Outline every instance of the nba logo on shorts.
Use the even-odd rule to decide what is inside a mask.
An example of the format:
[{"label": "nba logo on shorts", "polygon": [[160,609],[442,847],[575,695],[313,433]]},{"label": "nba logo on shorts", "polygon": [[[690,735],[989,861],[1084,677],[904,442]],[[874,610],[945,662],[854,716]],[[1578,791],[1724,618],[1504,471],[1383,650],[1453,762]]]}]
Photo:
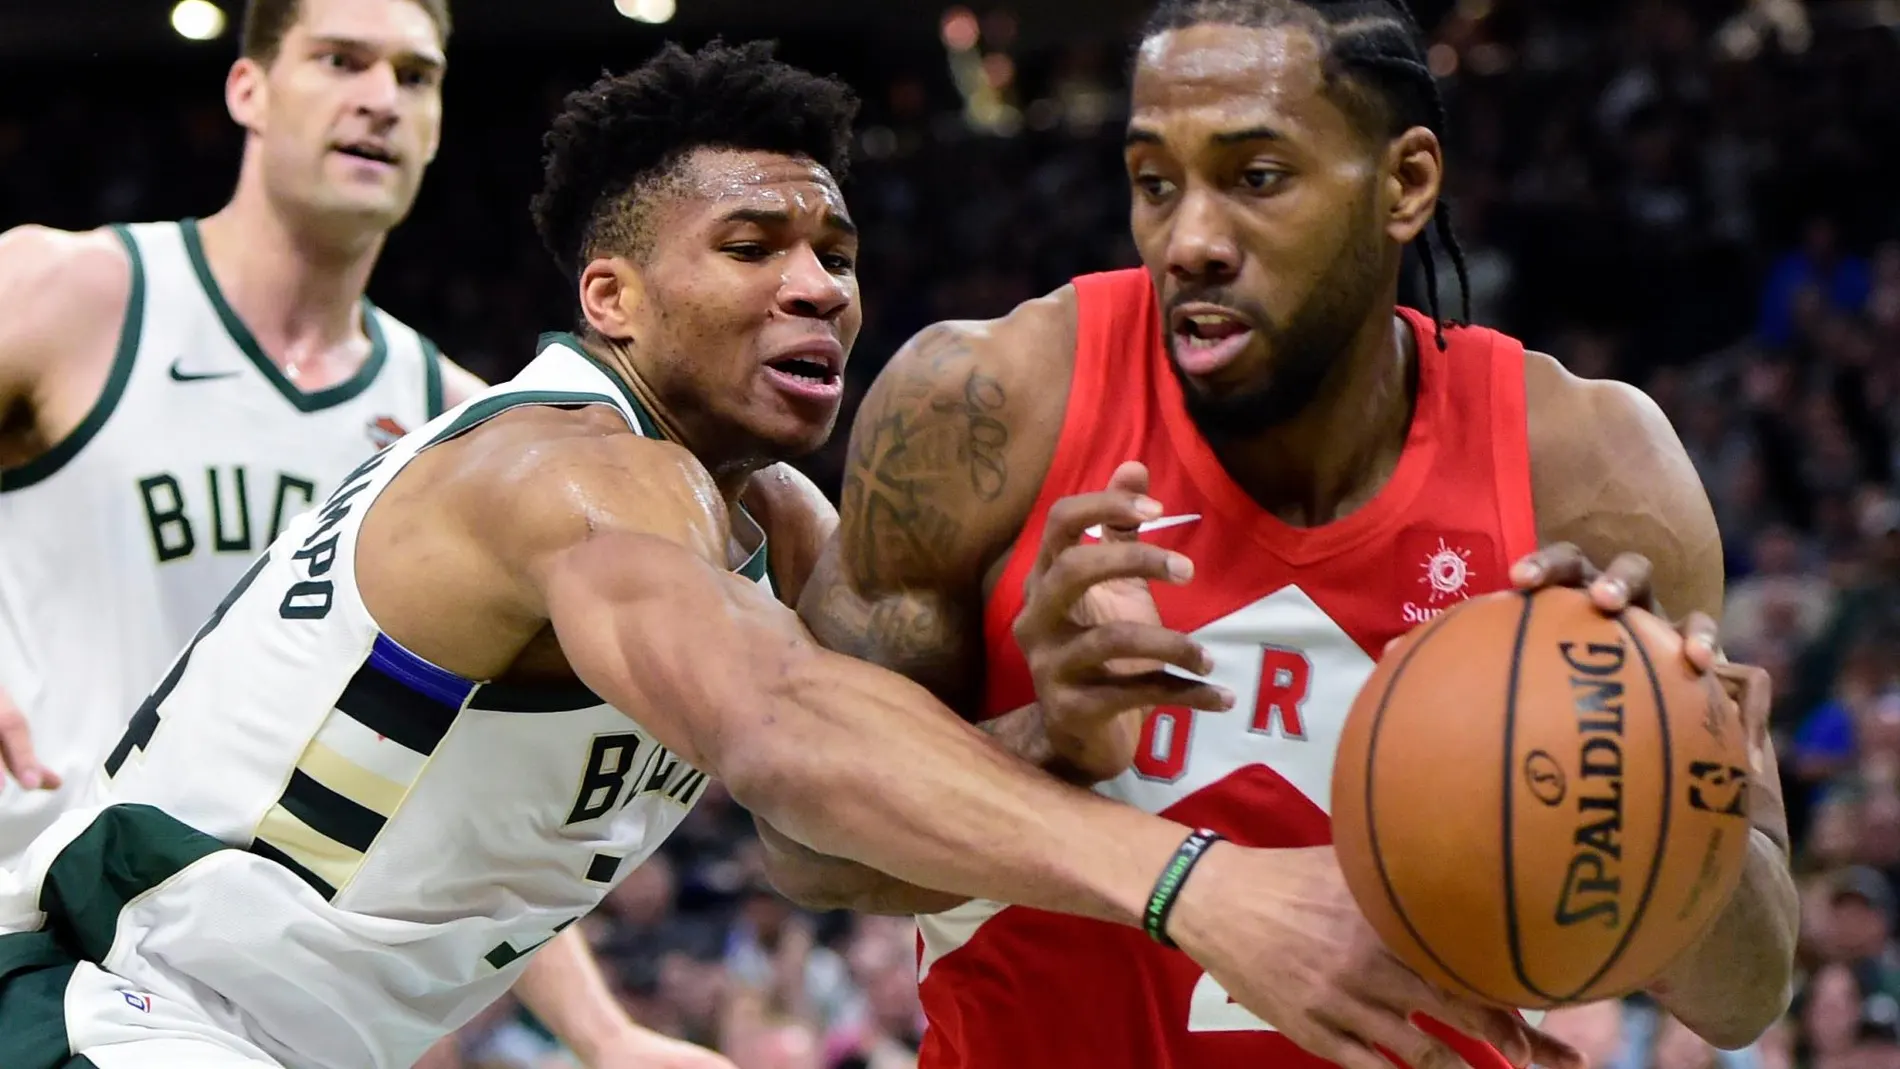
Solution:
[{"label": "nba logo on shorts", "polygon": [[1401,619],[1408,626],[1424,623],[1474,594],[1497,588],[1501,578],[1491,537],[1483,533],[1442,531],[1415,528],[1402,533],[1395,542],[1395,587],[1402,594]]},{"label": "nba logo on shorts", "polygon": [[152,997],[145,994],[129,992],[122,992],[125,1002],[131,1007],[140,1012],[149,1014],[152,1009]]}]

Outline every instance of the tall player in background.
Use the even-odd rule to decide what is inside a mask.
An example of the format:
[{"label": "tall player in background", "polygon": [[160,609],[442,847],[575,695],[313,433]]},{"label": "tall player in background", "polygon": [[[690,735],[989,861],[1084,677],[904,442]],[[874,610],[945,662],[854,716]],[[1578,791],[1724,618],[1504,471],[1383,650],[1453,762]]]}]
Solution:
[{"label": "tall player in background", "polygon": [[[388,232],[407,215],[438,144],[449,17],[446,0],[252,0],[245,13],[242,52],[227,78],[226,105],[247,134],[236,191],[224,209],[202,221],[146,223],[72,234],[29,225],[0,236],[0,375],[0,660],[0,773],[0,851],[1,868],[83,794],[140,701],[258,553],[298,514],[329,493],[337,479],[377,449],[483,386],[439,355],[428,339],[365,300],[364,291]],[[725,1060],[633,1027],[612,999],[577,932],[540,957],[518,993],[590,1063],[717,1068]]]},{"label": "tall player in background", "polygon": [[[1385,1069],[1377,1044],[1415,1065],[1493,1064],[1498,1055],[1451,1036],[1456,1053],[1406,1022],[1417,1005],[1345,890],[1329,844],[1329,781],[1338,737],[1351,701],[1389,640],[1468,596],[1510,586],[1597,580],[1596,601],[1608,611],[1651,598],[1687,618],[1687,657],[1737,691],[1756,742],[1752,847],[1741,888],[1711,931],[1651,988],[1661,1004],[1718,1047],[1752,1042],[1787,1006],[1797,916],[1760,671],[1716,664],[1713,617],[1722,608],[1723,572],[1717,527],[1692,465],[1655,404],[1623,383],[1584,381],[1501,333],[1444,325],[1428,265],[1433,315],[1395,307],[1405,246],[1435,231],[1458,260],[1441,192],[1443,111],[1412,16],[1395,0],[1163,0],[1138,48],[1126,148],[1134,235],[1145,269],[1088,276],[995,322],[938,324],[895,357],[856,417],[838,536],[803,595],[803,616],[825,644],[903,671],[983,723],[999,744],[1130,804],[1283,853],[1257,894],[1280,907],[1275,1004],[1256,1017],[1185,957],[1091,921],[914,891],[860,867],[816,857],[764,829],[781,887],[810,904],[935,913],[923,918],[924,1069],[1172,1069],[1333,1063]],[[1079,627],[1073,651],[1024,657],[1011,635],[1037,548],[1089,538],[1061,514],[1058,498],[1099,484],[1126,458],[1143,461],[1168,511],[1143,536],[1195,560],[1195,583],[1155,589],[1163,622],[1207,645],[1216,666],[1210,678],[1242,696],[1228,713],[1159,707],[1095,669]]]}]

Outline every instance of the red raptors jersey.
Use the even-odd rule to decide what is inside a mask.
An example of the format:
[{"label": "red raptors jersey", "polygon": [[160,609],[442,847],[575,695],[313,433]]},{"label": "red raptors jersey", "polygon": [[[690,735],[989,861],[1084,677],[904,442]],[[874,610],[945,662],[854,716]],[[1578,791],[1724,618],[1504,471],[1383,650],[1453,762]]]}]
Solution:
[{"label": "red raptors jersey", "polygon": [[[1406,308],[1399,312],[1418,334],[1418,399],[1405,446],[1389,483],[1361,509],[1322,528],[1298,529],[1263,511],[1225,472],[1191,422],[1166,354],[1156,298],[1145,272],[1130,270],[1078,278],[1078,347],[1065,420],[1046,483],[987,607],[987,716],[1034,701],[1030,675],[1010,632],[1051,504],[1063,496],[1099,490],[1123,460],[1142,460],[1167,515],[1145,527],[1144,539],[1184,552],[1197,564],[1192,584],[1154,587],[1164,623],[1203,642],[1217,663],[1211,677],[1240,696],[1235,709],[1219,714],[1159,708],[1144,726],[1135,767],[1097,789],[1106,795],[1254,847],[1300,847],[1330,843],[1330,777],[1340,731],[1351,703],[1386,642],[1469,596],[1506,587],[1509,563],[1534,549],[1522,344],[1488,329],[1449,329],[1447,352],[1435,347],[1431,320]],[[1184,954],[1161,948],[1136,929],[1016,907],[975,902],[922,920],[921,992],[928,1019],[921,1069],[1221,1069],[1226,1066],[1324,1066],[1236,1004]],[[1474,1065],[1506,1066],[1497,1053],[1470,1041],[1459,1044]]]}]

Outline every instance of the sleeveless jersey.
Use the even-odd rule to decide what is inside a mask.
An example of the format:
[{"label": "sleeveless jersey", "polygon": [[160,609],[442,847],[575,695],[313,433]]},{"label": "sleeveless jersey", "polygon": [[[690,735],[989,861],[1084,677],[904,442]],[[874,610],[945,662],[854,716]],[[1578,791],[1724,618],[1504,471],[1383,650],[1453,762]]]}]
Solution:
[{"label": "sleeveless jersey", "polygon": [[[1343,719],[1386,642],[1467,597],[1507,586],[1508,563],[1534,548],[1521,343],[1484,329],[1447,330],[1448,352],[1436,349],[1429,319],[1401,308],[1419,341],[1417,409],[1394,474],[1372,501],[1334,523],[1299,530],[1264,511],[1230,479],[1188,416],[1165,348],[1155,293],[1145,272],[1134,270],[1079,277],[1076,363],[1060,438],[1041,494],[986,608],[986,715],[994,716],[1035,700],[1030,675],[1010,632],[1051,505],[1062,496],[1099,490],[1123,460],[1144,461],[1167,515],[1145,526],[1144,539],[1183,552],[1197,564],[1193,584],[1154,587],[1163,622],[1205,644],[1217,665],[1211,678],[1237,694],[1237,706],[1222,714],[1158,708],[1144,726],[1135,767],[1096,789],[1110,797],[1254,847],[1299,847],[1329,843],[1329,780]],[[1323,1066],[1238,1005],[1184,954],[1162,948],[1136,930],[1028,909],[973,902],[942,915],[921,918],[921,992],[928,1019],[921,1069],[1213,1069],[1218,1066]],[[1505,1067],[1502,1056],[1470,1042],[1472,1065]]]},{"label": "sleeveless jersey", "polygon": [[[105,766],[112,778],[95,804],[66,814],[30,848],[9,892],[0,873],[0,929],[24,934],[0,936],[0,978],[5,976],[9,940],[56,938],[60,950],[109,970],[142,998],[187,1000],[228,1032],[298,1069],[407,1069],[428,1047],[508,991],[533,951],[591,909],[670,834],[702,795],[708,777],[657,744],[639,724],[580,685],[522,687],[465,679],[423,660],[381,633],[354,583],[359,527],[381,492],[418,453],[520,405],[611,406],[639,433],[654,437],[653,425],[621,382],[565,335],[550,335],[524,373],[445,414],[358,466],[319,507],[289,520],[285,532],[248,570],[139,709]],[[742,573],[769,588],[763,531]],[[70,1036],[73,1050],[112,1039]]]},{"label": "sleeveless jersey", "polygon": [[77,429],[43,456],[0,473],[0,685],[29,715],[38,754],[67,784],[60,792],[23,792],[9,782],[0,789],[0,866],[81,795],[138,703],[253,558],[298,514],[330,492],[336,479],[405,429],[418,426],[441,410],[440,360],[431,342],[365,301],[364,322],[373,344],[370,357],[352,379],[321,391],[302,393],[271,363],[223,298],[206,264],[193,220],[114,227],[131,259],[131,288],[116,355],[102,394]]}]

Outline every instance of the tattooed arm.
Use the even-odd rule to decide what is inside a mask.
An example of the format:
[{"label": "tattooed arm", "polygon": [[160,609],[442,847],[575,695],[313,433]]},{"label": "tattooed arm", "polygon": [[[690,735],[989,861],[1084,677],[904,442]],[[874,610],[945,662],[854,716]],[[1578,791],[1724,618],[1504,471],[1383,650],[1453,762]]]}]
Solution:
[{"label": "tattooed arm", "polygon": [[[1074,341],[1074,302],[1066,289],[993,322],[939,324],[924,331],[897,353],[871,389],[853,426],[841,501],[839,530],[820,557],[799,601],[800,615],[826,647],[898,671],[923,685],[964,716],[974,718],[982,691],[984,589],[987,574],[1008,550],[1034,504],[1060,428]],[[856,864],[817,855],[761,824],[774,884],[805,906],[897,914],[941,912],[962,899],[909,886]],[[1004,748],[1044,767],[1054,762],[1033,705],[983,725]]]}]

